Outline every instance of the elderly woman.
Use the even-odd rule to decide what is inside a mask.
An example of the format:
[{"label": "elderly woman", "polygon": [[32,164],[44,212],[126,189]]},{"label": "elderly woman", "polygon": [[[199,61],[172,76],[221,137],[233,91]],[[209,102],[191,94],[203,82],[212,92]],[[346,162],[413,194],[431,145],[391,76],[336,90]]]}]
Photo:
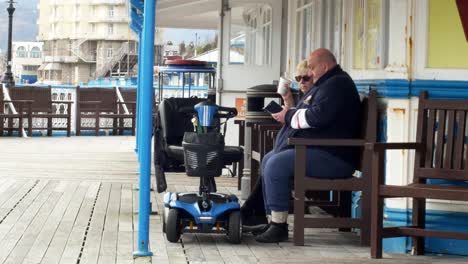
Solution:
[{"label": "elderly woman", "polygon": [[[260,176],[255,186],[248,198],[242,206],[241,211],[243,218],[244,230],[247,231],[251,230],[250,226],[254,226],[267,223],[262,187],[262,181]],[[302,95],[306,94],[313,86],[313,79],[309,72],[308,64],[307,60],[302,60],[297,66],[295,79],[299,84]],[[284,108],[290,108],[295,106],[294,99],[290,88],[289,88],[283,98],[285,104]],[[262,161],[261,172],[264,172],[264,167],[268,159],[276,150],[273,150],[266,154]]]}]

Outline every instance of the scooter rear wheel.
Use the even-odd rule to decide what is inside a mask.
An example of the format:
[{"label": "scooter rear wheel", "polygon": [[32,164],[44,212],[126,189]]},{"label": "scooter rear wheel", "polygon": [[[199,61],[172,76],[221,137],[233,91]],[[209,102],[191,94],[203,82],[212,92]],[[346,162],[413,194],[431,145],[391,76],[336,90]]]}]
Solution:
[{"label": "scooter rear wheel", "polygon": [[242,229],[241,216],[240,211],[231,211],[229,217],[228,230],[227,234],[228,238],[229,241],[234,244],[238,244],[241,242],[242,236]]},{"label": "scooter rear wheel", "polygon": [[179,215],[179,210],[177,209],[170,209],[167,217],[166,228],[166,237],[169,242],[176,243],[179,241],[181,234],[180,222]]}]

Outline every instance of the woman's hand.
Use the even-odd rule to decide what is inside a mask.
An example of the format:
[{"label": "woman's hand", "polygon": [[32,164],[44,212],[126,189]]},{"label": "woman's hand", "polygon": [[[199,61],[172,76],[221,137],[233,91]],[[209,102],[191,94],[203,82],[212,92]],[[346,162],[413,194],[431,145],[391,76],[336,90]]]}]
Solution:
[{"label": "woman's hand", "polygon": [[278,122],[284,124],[285,120],[285,116],[286,112],[290,109],[289,108],[286,104],[284,107],[283,105],[283,110],[280,112],[273,114],[271,114],[274,119]]},{"label": "woman's hand", "polygon": [[286,95],[282,96],[284,103],[287,108],[290,108],[295,106],[295,104],[292,94],[291,89],[287,89]]}]

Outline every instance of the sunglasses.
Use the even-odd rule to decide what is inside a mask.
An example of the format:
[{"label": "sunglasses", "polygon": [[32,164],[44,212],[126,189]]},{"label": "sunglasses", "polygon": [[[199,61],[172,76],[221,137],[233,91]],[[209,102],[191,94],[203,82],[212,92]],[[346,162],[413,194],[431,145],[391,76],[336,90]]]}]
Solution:
[{"label": "sunglasses", "polygon": [[306,75],[304,76],[295,76],[295,80],[298,82],[301,82],[302,79],[305,83],[306,82],[310,81],[311,77]]}]

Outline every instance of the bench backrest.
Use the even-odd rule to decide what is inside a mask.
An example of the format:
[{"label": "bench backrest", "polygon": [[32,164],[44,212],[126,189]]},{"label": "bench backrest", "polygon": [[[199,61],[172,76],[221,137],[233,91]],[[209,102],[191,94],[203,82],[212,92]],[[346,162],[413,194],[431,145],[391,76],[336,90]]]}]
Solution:
[{"label": "bench backrest", "polygon": [[[12,100],[32,100],[32,112],[49,112],[52,110],[51,99],[51,87],[35,87],[33,86],[17,87],[16,86],[9,89],[10,96]],[[15,107],[17,108],[19,104],[15,103]]]},{"label": "bench backrest", "polygon": [[125,102],[136,102],[137,100],[137,89],[134,88],[128,89],[119,88],[119,90]]},{"label": "bench backrest", "polygon": [[95,108],[95,104],[80,104],[81,102],[92,101],[100,101],[99,108],[101,112],[116,112],[116,106],[117,98],[116,93],[114,87],[108,88],[83,88],[77,87],[77,102],[79,105],[80,112],[94,112]]},{"label": "bench backrest", "polygon": [[[362,119],[361,128],[361,133],[360,138],[365,140],[367,142],[377,142],[378,111],[377,100],[377,91],[373,90],[370,90],[368,95],[361,95],[361,121]],[[362,170],[363,166],[368,161],[364,161],[364,151],[361,151],[360,154],[358,166],[358,170]]]},{"label": "bench backrest", "polygon": [[417,142],[422,143],[423,147],[420,151],[416,151],[414,172],[415,182],[422,183],[428,178],[434,179],[457,180],[468,181],[468,164],[467,124],[468,100],[428,99],[428,93],[424,90],[419,97],[417,132]]}]

